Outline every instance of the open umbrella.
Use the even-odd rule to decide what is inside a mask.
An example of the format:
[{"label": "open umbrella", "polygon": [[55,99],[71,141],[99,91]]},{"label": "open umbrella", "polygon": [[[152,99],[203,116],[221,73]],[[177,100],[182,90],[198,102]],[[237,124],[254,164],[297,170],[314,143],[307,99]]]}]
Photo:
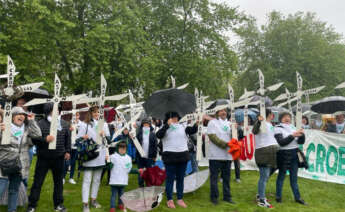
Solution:
[{"label": "open umbrella", "polygon": [[328,114],[332,114],[339,111],[345,111],[345,97],[341,96],[330,96],[332,97],[328,97],[321,99],[322,100],[316,102],[312,105],[311,110],[317,113]]},{"label": "open umbrella", "polygon": [[[235,112],[235,118],[237,123],[241,123],[244,122],[244,109],[236,109]],[[248,117],[250,117],[252,121],[256,121],[257,117],[257,113],[252,110],[253,109],[248,109]]]},{"label": "open umbrella", "polygon": [[218,99],[212,103],[207,109],[208,110],[213,109],[217,106],[222,105],[227,105],[229,104],[229,100],[225,99]]},{"label": "open umbrella", "polygon": [[[205,184],[208,178],[209,174],[209,169],[204,169],[206,170],[196,172],[184,178],[184,193],[189,193],[195,191]],[[176,194],[176,180],[174,183],[174,191]]]},{"label": "open umbrella", "polygon": [[[273,105],[273,101],[270,97],[266,96],[264,97],[265,99],[265,106],[267,107],[271,107]],[[251,102],[255,102],[260,101],[260,99],[261,97],[257,95],[256,95],[252,97],[251,98]],[[257,107],[257,105],[250,105],[249,103],[248,107]]]},{"label": "open umbrella", "polygon": [[[48,98],[52,97],[47,90],[41,89],[39,88],[32,91],[24,92],[23,97],[22,95],[19,99],[23,99],[27,102],[28,102],[33,99],[38,98]],[[29,106],[28,109],[28,110],[36,114],[41,114],[45,113],[43,111],[44,104],[42,104],[40,105]],[[17,99],[12,103],[15,105],[17,104],[17,100],[19,100]]]},{"label": "open umbrella", "polygon": [[126,208],[127,208],[133,211],[140,212],[150,211],[158,206],[162,200],[164,191],[166,189],[163,187],[153,186],[151,187],[146,187],[140,188],[126,192],[121,196],[121,200],[122,200]]},{"label": "open umbrella", "polygon": [[157,91],[152,94],[143,105],[144,108],[147,115],[160,119],[164,119],[167,112],[172,111],[177,112],[181,118],[182,117],[187,114],[195,111],[196,107],[196,103],[194,95],[179,89],[174,88],[170,89],[161,90]]},{"label": "open umbrella", "polygon": [[[307,112],[305,111],[310,111],[311,109],[311,105],[309,104],[302,104],[302,113]],[[292,110],[295,114],[296,112],[296,110],[297,106],[296,105],[292,107]]]}]

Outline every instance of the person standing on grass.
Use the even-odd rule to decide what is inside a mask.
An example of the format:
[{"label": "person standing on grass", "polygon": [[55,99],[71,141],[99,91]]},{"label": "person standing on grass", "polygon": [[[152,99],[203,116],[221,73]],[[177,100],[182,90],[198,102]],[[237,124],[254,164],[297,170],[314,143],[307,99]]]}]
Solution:
[{"label": "person standing on grass", "polygon": [[[258,183],[258,193],[256,197],[257,202],[258,206],[268,208],[274,208],[267,200],[265,193],[267,182],[273,169],[276,169],[276,165],[277,161],[276,162],[277,153],[279,146],[274,136],[274,128],[271,122],[274,118],[274,115],[270,109],[266,109],[266,119],[264,122],[264,117],[259,116],[253,127],[252,131],[255,136],[255,144],[256,142],[255,151],[255,159],[256,163],[259,168],[260,177]],[[262,124],[266,128],[266,132],[261,132],[260,128]]]},{"label": "person standing on grass", "polygon": [[[47,173],[49,169],[52,171],[54,184],[54,191],[53,198],[55,211],[59,211],[63,212],[67,211],[63,204],[63,181],[64,161],[70,159],[71,143],[70,125],[65,121],[61,119],[61,116],[58,117],[58,123],[57,136],[55,139],[50,133],[50,126],[52,118],[53,103],[49,103],[44,105],[45,118],[40,120],[38,123],[42,133],[42,137],[38,138],[32,138],[33,143],[37,146],[37,158],[33,184],[31,190],[29,198],[29,203],[27,212],[34,212],[40,197],[41,189]],[[56,138],[56,149],[52,150],[49,149],[49,143],[55,140]],[[59,110],[61,109],[59,106]]]},{"label": "person standing on grass", "polygon": [[[0,170],[0,198],[6,190],[8,183],[8,211],[13,212],[17,210],[19,190],[20,185],[23,179],[27,179],[29,175],[30,163],[29,154],[28,150],[32,145],[30,138],[36,138],[42,136],[41,131],[36,122],[34,114],[28,114],[20,107],[13,107],[12,110],[11,136],[7,139],[10,139],[10,144],[6,145],[0,145],[0,164],[2,159],[6,159],[10,155],[14,155],[19,153],[19,155],[22,167],[19,173],[14,174],[6,175]],[[6,129],[3,123],[1,122],[0,141],[2,137],[2,131]],[[1,117],[2,120],[2,114]]]},{"label": "person standing on grass", "polygon": [[[75,167],[78,157],[78,153],[76,145],[75,146],[76,141],[72,139],[71,144],[71,159],[65,162],[64,174],[64,178],[66,178],[66,177],[68,170],[70,170],[69,181],[67,181],[71,184],[76,184],[76,181],[72,178],[74,177]],[[75,127],[75,129],[71,129],[72,131],[75,130],[78,134],[78,130],[81,122],[80,119],[80,114],[78,111],[76,114],[76,118],[75,123],[73,123]],[[65,182],[65,179],[64,180]]]},{"label": "person standing on grass", "polygon": [[227,118],[227,113],[226,109],[216,111],[216,118],[211,120],[208,124],[207,131],[209,138],[210,142],[209,147],[209,158],[210,180],[210,197],[211,201],[214,205],[218,204],[219,191],[218,190],[218,177],[220,171],[221,173],[223,188],[223,200],[231,204],[235,204],[232,199],[230,189],[230,173],[231,169],[232,155],[228,151],[228,143],[231,139],[231,132],[230,123]]},{"label": "person standing on grass", "polygon": [[[137,138],[145,153],[145,157],[141,157],[139,153],[137,151],[137,164],[139,169],[144,168],[150,168],[154,166],[157,155],[157,146],[158,144],[156,134],[154,133],[154,129],[151,125],[151,120],[147,118],[143,119],[137,135]],[[138,178],[138,182],[140,187],[144,187],[144,181],[139,174]]]},{"label": "person standing on grass", "polygon": [[[91,189],[91,206],[97,209],[101,208],[101,205],[96,201],[101,181],[102,172],[106,165],[106,146],[101,144],[98,150],[100,154],[95,158],[82,164],[84,172],[82,188],[82,192],[83,212],[90,212],[89,203],[90,187]],[[110,136],[109,128],[107,122],[102,126],[98,126],[98,122],[100,114],[98,105],[90,108],[84,121],[80,123],[77,138],[83,138],[84,140],[91,139],[96,142],[97,136],[97,131],[98,127],[102,127],[100,135],[108,140]]]},{"label": "person standing on grass", "polygon": [[[127,143],[125,140],[121,140],[116,144],[115,153],[110,156],[111,169],[110,180],[109,184],[111,187],[110,211],[111,212],[115,212],[117,205],[120,211],[125,211],[125,208],[120,198],[124,192],[125,186],[129,185],[128,184],[128,173],[139,173],[138,169],[132,169],[132,160],[130,156],[126,154],[127,150]],[[141,174],[143,169],[140,169]],[[118,206],[115,202],[118,201]]]},{"label": "person standing on grass", "polygon": [[280,148],[277,154],[277,163],[279,171],[278,177],[276,183],[276,201],[281,204],[282,200],[282,193],[283,185],[285,177],[287,171],[289,171],[291,188],[293,192],[295,200],[298,204],[307,205],[301,198],[297,182],[298,178],[299,161],[297,153],[300,144],[304,144],[305,140],[305,137],[303,129],[296,129],[291,123],[291,114],[287,112],[284,112],[279,115],[280,124],[275,127],[275,137],[277,141],[280,146]]},{"label": "person standing on grass", "polygon": [[177,199],[177,204],[181,207],[186,208],[187,206],[183,200],[184,182],[184,178],[188,161],[190,160],[190,157],[188,149],[188,135],[195,134],[198,129],[196,124],[192,127],[187,127],[179,123],[180,117],[177,112],[169,112],[165,114],[164,126],[156,133],[157,138],[161,139],[162,146],[163,150],[162,157],[166,170],[167,177],[166,180],[166,188],[167,204],[168,208],[176,208],[173,199],[173,189],[175,178],[176,180]]}]

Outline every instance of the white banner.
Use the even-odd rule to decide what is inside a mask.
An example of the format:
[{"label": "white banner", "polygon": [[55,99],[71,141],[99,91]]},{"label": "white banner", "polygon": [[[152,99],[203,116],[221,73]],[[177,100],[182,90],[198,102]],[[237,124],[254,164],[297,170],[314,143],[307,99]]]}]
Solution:
[{"label": "white banner", "polygon": [[[301,146],[308,162],[309,166],[308,170],[301,168],[298,173],[300,177],[322,181],[345,184],[345,135],[343,134],[328,133],[317,130],[305,130],[306,140],[305,144]],[[245,141],[245,147],[242,152],[241,169],[244,170],[256,170],[258,169],[255,163],[254,155],[254,151],[250,148],[256,144],[252,135],[247,139]]]}]

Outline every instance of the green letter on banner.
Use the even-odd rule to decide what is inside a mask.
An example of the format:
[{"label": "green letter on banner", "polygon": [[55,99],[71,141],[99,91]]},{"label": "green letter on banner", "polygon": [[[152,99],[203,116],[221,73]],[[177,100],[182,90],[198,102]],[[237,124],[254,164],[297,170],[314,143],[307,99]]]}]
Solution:
[{"label": "green letter on banner", "polygon": [[[338,164],[338,154],[337,150],[334,146],[330,146],[327,152],[327,158],[326,163],[327,171],[329,175],[334,175],[336,173]],[[332,153],[334,154],[335,160],[334,158],[334,163],[332,167],[330,167],[330,162],[329,160]]]},{"label": "green letter on banner", "polygon": [[309,161],[309,156],[311,152],[315,152],[315,145],[312,143],[310,143],[307,149],[306,154],[306,161],[308,162],[309,166],[309,167],[308,171],[313,172],[314,172],[314,163],[310,164]]},{"label": "green letter on banner", "polygon": [[345,176],[345,169],[342,168],[343,165],[345,165],[345,158],[342,156],[345,155],[345,147],[340,147],[339,150],[339,156],[338,171],[338,176]]},{"label": "green letter on banner", "polygon": [[317,145],[317,149],[316,166],[316,172],[319,172],[319,166],[320,168],[320,172],[323,173],[324,171],[324,164],[326,157],[326,151],[325,147],[321,144],[319,144]]}]

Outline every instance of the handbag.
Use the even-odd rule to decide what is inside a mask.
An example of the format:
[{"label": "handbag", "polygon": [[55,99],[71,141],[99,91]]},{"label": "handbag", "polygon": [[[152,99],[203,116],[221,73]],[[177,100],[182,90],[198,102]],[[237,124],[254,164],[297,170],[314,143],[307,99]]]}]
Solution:
[{"label": "handbag", "polygon": [[299,168],[303,168],[308,169],[309,167],[308,163],[305,156],[303,152],[298,148],[297,151],[298,162],[298,166]]},{"label": "handbag", "polygon": [[[19,146],[19,150],[18,154],[15,154],[14,157],[7,157],[0,161],[0,167],[3,175],[6,176],[12,175],[15,174],[21,174],[22,164],[21,165],[20,155],[22,146],[22,142],[20,142]],[[22,138],[23,139],[24,135]]]},{"label": "handbag", "polygon": [[[79,159],[85,162],[92,160],[98,157],[99,155],[99,151],[97,151],[99,147],[99,145],[91,138],[85,140],[82,138],[80,138],[76,140],[76,144],[79,157]],[[88,124],[87,126],[86,135],[88,131]]]}]

